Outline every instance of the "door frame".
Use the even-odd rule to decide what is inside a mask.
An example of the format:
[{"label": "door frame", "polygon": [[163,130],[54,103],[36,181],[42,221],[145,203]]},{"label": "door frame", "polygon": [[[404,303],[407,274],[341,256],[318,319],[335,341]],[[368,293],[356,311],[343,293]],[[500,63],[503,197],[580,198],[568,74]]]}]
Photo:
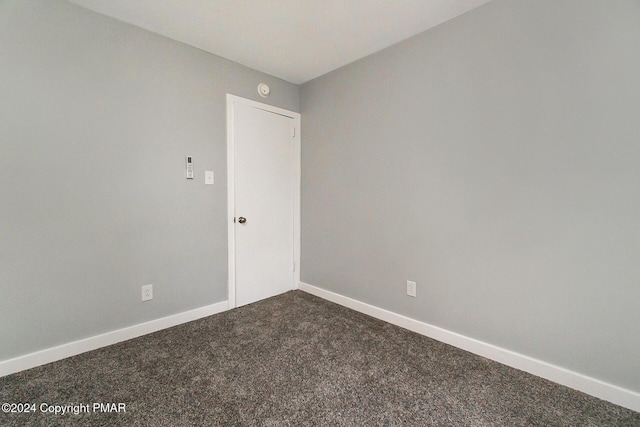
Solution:
[{"label": "door frame", "polygon": [[234,125],[235,105],[240,104],[292,118],[295,134],[293,138],[293,166],[292,170],[293,194],[293,224],[294,228],[293,257],[292,261],[294,265],[292,289],[298,289],[300,280],[300,193],[301,171],[301,134],[300,130],[301,120],[301,114],[230,94],[226,94],[227,118],[227,165],[228,249],[228,309],[236,308],[236,268],[235,251],[236,241],[234,220],[235,215],[235,144]]}]

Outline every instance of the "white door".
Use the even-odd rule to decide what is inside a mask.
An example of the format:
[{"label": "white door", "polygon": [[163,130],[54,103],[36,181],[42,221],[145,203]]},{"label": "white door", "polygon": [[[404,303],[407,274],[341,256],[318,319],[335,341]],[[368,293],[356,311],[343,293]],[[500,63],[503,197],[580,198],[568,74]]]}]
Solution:
[{"label": "white door", "polygon": [[[232,163],[230,178],[230,217],[232,223],[230,235],[230,256],[235,262],[230,270],[230,293],[230,306],[241,306],[288,291],[296,287],[296,219],[299,184],[299,153],[296,135],[297,120],[294,113],[287,112],[265,105],[231,96],[228,100],[231,118],[230,151]],[[231,291],[234,284],[235,292]]]}]

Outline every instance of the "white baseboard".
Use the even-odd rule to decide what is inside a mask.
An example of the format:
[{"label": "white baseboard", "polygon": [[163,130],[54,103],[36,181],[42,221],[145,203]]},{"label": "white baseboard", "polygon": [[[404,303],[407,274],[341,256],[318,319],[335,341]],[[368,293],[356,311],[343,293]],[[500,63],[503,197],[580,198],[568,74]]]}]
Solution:
[{"label": "white baseboard", "polygon": [[640,412],[640,393],[598,380],[570,370],[499,347],[432,325],[326,290],[301,282],[299,286],[300,290],[398,326],[451,345],[509,366],[549,380],[621,406]]},{"label": "white baseboard", "polygon": [[0,377],[49,363],[86,352],[107,346],[188,322],[228,310],[227,300],[218,303],[161,318],[87,338],[6,360],[0,362]]}]

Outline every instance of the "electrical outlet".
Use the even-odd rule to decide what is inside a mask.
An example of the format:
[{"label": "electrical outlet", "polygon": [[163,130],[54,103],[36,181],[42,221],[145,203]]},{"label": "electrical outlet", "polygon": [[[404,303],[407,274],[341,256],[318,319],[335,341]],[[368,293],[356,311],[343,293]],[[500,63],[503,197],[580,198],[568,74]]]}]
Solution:
[{"label": "electrical outlet", "polygon": [[152,300],[153,298],[153,291],[152,284],[148,284],[150,285],[145,285],[141,287],[141,301],[145,301]]},{"label": "electrical outlet", "polygon": [[406,284],[406,291],[407,295],[412,297],[416,297],[416,295],[417,287],[416,282],[411,281],[407,281]]}]

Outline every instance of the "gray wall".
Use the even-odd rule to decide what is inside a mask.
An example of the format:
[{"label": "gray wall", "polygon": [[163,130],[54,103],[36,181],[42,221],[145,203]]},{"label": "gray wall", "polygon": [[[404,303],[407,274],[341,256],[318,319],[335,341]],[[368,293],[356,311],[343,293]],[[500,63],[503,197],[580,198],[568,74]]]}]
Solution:
[{"label": "gray wall", "polygon": [[[227,299],[226,169],[226,92],[262,101],[255,88],[261,80],[271,85],[272,95],[266,102],[299,112],[299,87],[215,56],[58,0],[1,0],[0,11],[0,360],[206,305]],[[196,179],[188,182],[184,177],[184,155],[194,155]],[[154,284],[154,301],[140,303],[140,285]],[[216,185],[204,186],[204,168],[215,171]]]},{"label": "gray wall", "polygon": [[[303,85],[301,95],[303,123],[302,198],[302,280],[307,283],[640,392],[640,190],[640,3],[636,0],[497,0],[411,39]],[[405,296],[406,279],[418,282],[418,298]]]}]

